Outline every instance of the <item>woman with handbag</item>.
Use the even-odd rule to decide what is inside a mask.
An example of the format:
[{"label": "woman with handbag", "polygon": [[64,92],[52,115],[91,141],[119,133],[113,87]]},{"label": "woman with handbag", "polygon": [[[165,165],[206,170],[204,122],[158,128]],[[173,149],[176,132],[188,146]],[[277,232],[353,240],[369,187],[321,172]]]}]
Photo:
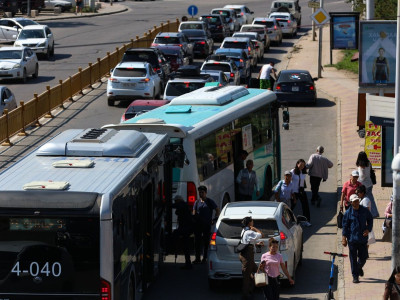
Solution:
[{"label": "woman with handbag", "polygon": [[367,154],[363,151],[361,151],[358,155],[356,163],[356,165],[358,169],[359,174],[358,181],[366,187],[366,196],[370,199],[371,203],[371,213],[374,218],[379,217],[379,213],[372,193],[373,185],[372,178],[371,180],[372,165],[368,158]]},{"label": "woman with handbag", "polygon": [[280,266],[288,279],[290,284],[293,285],[295,282],[291,277],[283,261],[282,256],[278,251],[279,242],[273,238],[269,238],[269,252],[263,254],[261,258],[261,262],[258,270],[265,272],[268,277],[268,285],[264,286],[263,289],[266,300],[278,300],[280,293],[279,288],[279,284]]},{"label": "woman with handbag", "polygon": [[263,247],[264,243],[259,241],[263,236],[262,232],[258,229],[254,227],[254,222],[252,217],[245,217],[242,221],[242,225],[243,229],[242,231],[240,244],[248,245],[240,252],[239,257],[242,264],[242,273],[243,277],[242,286],[242,300],[251,299],[254,289],[254,274],[257,270],[257,266],[254,259],[255,245]]},{"label": "woman with handbag", "polygon": [[[298,203],[301,202],[303,215],[307,218],[307,222],[304,224],[308,227],[312,225],[310,222],[310,213],[307,195],[304,189],[306,188],[306,182],[305,180],[307,173],[305,166],[306,164],[303,159],[299,159],[296,163],[295,168],[290,171],[292,174],[293,191]],[[292,201],[292,211],[295,205]]]}]

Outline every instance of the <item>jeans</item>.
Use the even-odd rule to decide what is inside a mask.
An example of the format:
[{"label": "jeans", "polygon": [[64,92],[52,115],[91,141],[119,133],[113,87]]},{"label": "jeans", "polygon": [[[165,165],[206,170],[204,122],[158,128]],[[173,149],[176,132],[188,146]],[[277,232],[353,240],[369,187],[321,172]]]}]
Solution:
[{"label": "jeans", "polygon": [[372,193],[373,186],[366,188],[366,197],[368,197],[370,199],[371,203],[371,213],[373,217],[374,218],[375,218],[379,217],[379,213],[377,207],[374,197]]},{"label": "jeans", "polygon": [[318,199],[319,195],[318,195],[320,184],[322,180],[322,178],[313,176],[310,176],[310,183],[311,187],[312,195],[311,203],[314,203],[318,201]]},{"label": "jeans", "polygon": [[359,277],[359,268],[363,268],[365,264],[367,259],[368,253],[367,243],[348,243],[349,251],[349,255],[351,266],[351,267],[353,278]]},{"label": "jeans", "polygon": [[268,276],[268,285],[263,287],[263,289],[264,295],[266,300],[279,300],[280,293],[279,286],[279,281],[277,277],[272,277]]},{"label": "jeans", "polygon": [[211,230],[211,223],[210,225],[201,223],[201,221],[198,222],[200,223],[196,225],[195,234],[195,256],[196,260],[200,260],[200,257],[202,253],[203,255],[203,259],[206,259],[207,257],[208,248],[210,240]]}]

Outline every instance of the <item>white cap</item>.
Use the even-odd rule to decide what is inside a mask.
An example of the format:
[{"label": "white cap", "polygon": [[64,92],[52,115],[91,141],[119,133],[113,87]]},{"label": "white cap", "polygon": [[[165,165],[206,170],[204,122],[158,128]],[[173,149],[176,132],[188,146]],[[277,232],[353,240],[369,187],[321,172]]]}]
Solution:
[{"label": "white cap", "polygon": [[352,176],[359,177],[359,172],[357,170],[353,170],[351,174]]},{"label": "white cap", "polygon": [[349,201],[350,199],[350,203],[351,202],[359,200],[358,201],[361,199],[355,194],[353,194],[352,196],[351,194]]}]

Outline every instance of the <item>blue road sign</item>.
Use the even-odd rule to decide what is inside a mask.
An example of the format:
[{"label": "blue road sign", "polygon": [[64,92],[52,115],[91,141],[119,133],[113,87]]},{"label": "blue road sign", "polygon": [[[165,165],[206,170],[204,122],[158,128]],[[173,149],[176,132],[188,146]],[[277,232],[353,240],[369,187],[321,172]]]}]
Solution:
[{"label": "blue road sign", "polygon": [[198,13],[198,7],[194,5],[190,5],[188,8],[188,14],[192,16],[192,17]]}]

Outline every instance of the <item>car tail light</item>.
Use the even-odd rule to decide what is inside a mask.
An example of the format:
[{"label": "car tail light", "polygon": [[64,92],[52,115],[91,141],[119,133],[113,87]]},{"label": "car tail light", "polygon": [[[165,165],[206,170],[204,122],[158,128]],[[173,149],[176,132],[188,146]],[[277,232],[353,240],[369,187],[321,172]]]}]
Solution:
[{"label": "car tail light", "polygon": [[195,202],[197,197],[197,193],[195,184],[192,182],[187,182],[187,202],[190,207],[191,208],[192,208]]},{"label": "car tail light", "polygon": [[149,78],[146,78],[139,81],[147,83],[151,80]]},{"label": "car tail light", "polygon": [[154,72],[156,72],[161,69],[159,68],[155,67],[153,68]]},{"label": "car tail light", "polygon": [[249,53],[251,51],[251,47],[249,45],[248,49]]},{"label": "car tail light", "polygon": [[196,43],[199,44],[204,45],[205,43],[205,41],[201,41]]},{"label": "car tail light", "polygon": [[218,62],[214,62],[213,64],[217,65],[221,63]]},{"label": "car tail light", "polygon": [[209,246],[209,250],[214,251],[216,251],[217,250],[216,245],[216,237],[217,233],[215,232],[213,232],[210,240]]},{"label": "car tail light", "polygon": [[281,252],[283,250],[287,250],[288,248],[287,238],[285,234],[283,233],[285,232],[280,232],[280,248]]},{"label": "car tail light", "polygon": [[291,22],[292,21],[288,20],[287,23],[290,24]]},{"label": "car tail light", "polygon": [[182,47],[184,45],[180,44],[179,43],[179,47]]},{"label": "car tail light", "polygon": [[235,75],[232,71],[230,74],[231,79],[232,78],[236,76]]},{"label": "car tail light", "polygon": [[155,43],[153,43],[152,42],[151,47],[155,47],[159,45]]},{"label": "car tail light", "polygon": [[243,16],[245,14],[242,12],[239,14]]},{"label": "car tail light", "polygon": [[244,62],[243,59],[238,60],[242,63]]},{"label": "car tail light", "polygon": [[277,83],[276,90],[280,91],[281,89],[281,88],[280,84],[278,84]]},{"label": "car tail light", "polygon": [[277,26],[275,24],[274,29],[275,30],[277,30]]},{"label": "car tail light", "polygon": [[286,239],[286,234],[285,236],[284,232],[280,232],[280,239],[281,241]]},{"label": "car tail light", "polygon": [[189,88],[190,82],[184,82],[186,88]]},{"label": "car tail light", "polygon": [[109,81],[113,82],[114,83],[119,83],[119,80],[115,78],[111,77],[110,79],[109,77]]},{"label": "car tail light", "polygon": [[314,86],[312,85],[308,88],[312,91],[314,90]]},{"label": "car tail light", "polygon": [[101,300],[111,300],[111,287],[110,283],[103,279],[101,279]]}]

